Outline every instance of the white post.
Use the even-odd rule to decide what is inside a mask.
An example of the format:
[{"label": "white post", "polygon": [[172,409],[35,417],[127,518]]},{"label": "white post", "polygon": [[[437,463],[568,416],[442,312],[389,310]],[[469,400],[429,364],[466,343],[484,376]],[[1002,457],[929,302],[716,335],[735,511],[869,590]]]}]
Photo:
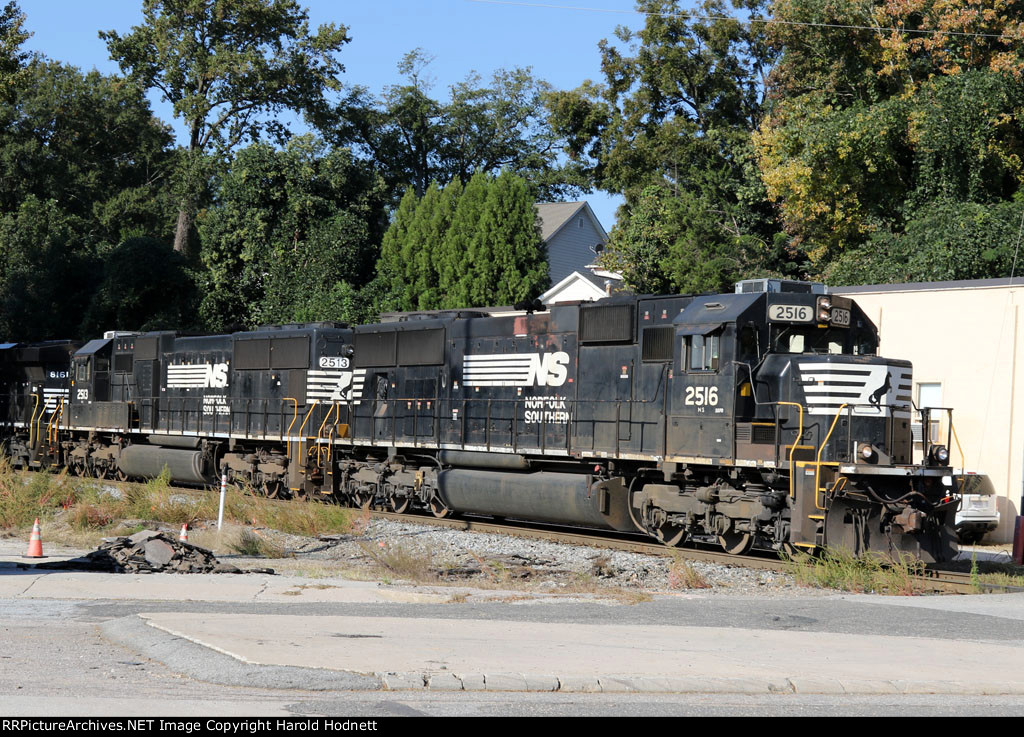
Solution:
[{"label": "white post", "polygon": [[226,469],[222,471],[220,490],[219,506],[217,527],[220,531],[222,527],[225,499],[227,482]]}]

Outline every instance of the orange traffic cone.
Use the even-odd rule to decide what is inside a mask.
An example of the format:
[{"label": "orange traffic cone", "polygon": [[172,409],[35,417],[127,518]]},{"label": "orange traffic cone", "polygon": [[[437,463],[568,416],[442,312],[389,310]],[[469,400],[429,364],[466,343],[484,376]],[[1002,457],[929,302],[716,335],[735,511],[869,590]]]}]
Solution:
[{"label": "orange traffic cone", "polygon": [[41,532],[38,518],[36,518],[30,538],[28,549],[24,557],[35,558],[42,558],[43,556],[41,541]]},{"label": "orange traffic cone", "polygon": [[187,542],[188,540],[187,527],[187,523],[182,525],[182,527],[179,536],[179,541]]}]

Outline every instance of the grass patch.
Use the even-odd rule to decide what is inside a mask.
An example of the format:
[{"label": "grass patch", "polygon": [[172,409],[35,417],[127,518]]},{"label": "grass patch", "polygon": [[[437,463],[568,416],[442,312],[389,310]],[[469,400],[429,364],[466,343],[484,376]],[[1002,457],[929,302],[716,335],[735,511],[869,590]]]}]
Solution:
[{"label": "grass patch", "polygon": [[381,541],[376,543],[363,542],[358,545],[370,559],[381,569],[399,578],[419,582],[436,582],[439,578],[431,566],[433,555],[422,551],[409,549],[401,545],[388,543]]},{"label": "grass patch", "polygon": [[1007,556],[1006,561],[978,560],[975,552],[970,561],[961,560],[947,565],[950,570],[969,572],[972,584],[977,591],[982,592],[985,586],[999,586],[1024,587],[1024,566],[1017,565]]},{"label": "grass patch", "polygon": [[237,553],[250,557],[272,558],[276,559],[289,557],[284,548],[273,543],[256,533],[248,530],[243,530],[236,541],[229,544],[230,549]]},{"label": "grass patch", "polygon": [[907,553],[896,558],[872,552],[857,558],[847,551],[839,550],[827,550],[818,558],[799,552],[789,560],[789,572],[801,585],[855,592],[910,596],[922,593],[925,587],[913,579],[924,573],[924,564]]},{"label": "grass patch", "polygon": [[712,588],[712,584],[689,562],[676,553],[668,567],[668,586],[673,589],[705,589]]},{"label": "grass patch", "polygon": [[[0,459],[0,528],[18,534],[30,527],[37,516],[49,531],[48,538],[56,540],[62,538],[75,545],[96,545],[102,536],[127,535],[145,528],[166,525],[177,531],[181,525],[218,518],[219,491],[172,487],[167,469],[159,476],[144,483],[117,483],[70,476],[66,473],[24,472],[13,469],[6,459]],[[357,521],[354,512],[336,505],[267,499],[251,495],[236,487],[229,487],[225,500],[224,518],[227,523],[266,526],[283,532],[307,536],[350,533]]]}]

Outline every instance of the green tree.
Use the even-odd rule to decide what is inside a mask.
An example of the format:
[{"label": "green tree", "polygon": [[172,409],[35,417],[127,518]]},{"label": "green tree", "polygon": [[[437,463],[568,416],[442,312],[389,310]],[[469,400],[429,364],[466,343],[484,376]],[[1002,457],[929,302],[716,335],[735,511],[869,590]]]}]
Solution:
[{"label": "green tree", "polygon": [[477,226],[469,245],[468,274],[470,301],[465,306],[512,305],[522,300],[539,296],[550,284],[546,248],[540,234],[539,219],[531,189],[523,178],[508,172],[503,172],[490,183]]},{"label": "green tree", "polygon": [[[14,96],[0,99],[0,286],[0,325],[9,338],[26,340],[59,337],[80,337],[81,320],[101,279],[104,259],[115,245],[130,237],[145,234],[169,238],[172,232],[173,205],[167,186],[167,174],[173,163],[169,130],[153,117],[142,89],[123,80],[37,58],[24,67]],[[139,325],[147,318],[139,314]]]},{"label": "green tree", "polygon": [[338,75],[345,70],[335,55],[349,39],[344,26],[321,25],[315,34],[310,32],[307,12],[294,0],[143,0],[143,23],[123,37],[113,30],[99,33],[122,71],[148,89],[157,89],[173,106],[175,116],[183,121],[187,130],[186,157],[179,170],[179,208],[174,245],[175,251],[186,252],[194,215],[209,171],[206,156],[211,153],[220,158],[244,141],[257,141],[265,131],[282,140],[290,133],[277,116],[283,111],[296,111],[315,117],[324,113],[326,92],[339,88]]},{"label": "green tree", "polygon": [[843,254],[830,264],[826,277],[831,284],[893,283],[979,279],[1010,274],[1024,214],[1024,201],[1018,199],[988,204],[944,198],[932,200],[918,210],[902,232],[880,231],[873,234],[866,244]]},{"label": "green tree", "polygon": [[564,141],[549,126],[544,100],[551,86],[533,77],[530,69],[497,70],[487,83],[473,72],[463,81],[451,86],[445,99],[435,99],[428,70],[432,58],[423,49],[415,49],[404,56],[397,69],[406,79],[404,84],[389,86],[378,98],[361,88],[338,107],[326,133],[344,141],[352,137],[369,152],[396,196],[410,185],[421,198],[432,181],[449,182],[457,178],[464,186],[476,171],[495,175],[506,168],[526,178],[545,199],[556,199],[581,192],[584,182],[560,161]]},{"label": "green tree", "polygon": [[[990,0],[980,4],[947,0],[852,0],[776,0],[769,41],[780,57],[769,78],[770,110],[754,139],[768,195],[777,203],[793,245],[809,254],[813,271],[865,278],[893,273],[887,257],[869,251],[900,240],[905,270],[914,258],[904,248],[914,244],[935,259],[938,272],[949,273],[940,253],[911,234],[927,231],[952,212],[984,211],[1016,196],[1022,182],[1024,155],[1022,53],[1017,39],[1024,25],[1024,4],[1016,0]],[[841,29],[820,24],[862,27]],[[819,24],[795,26],[791,22]]]},{"label": "green tree", "polygon": [[471,271],[470,252],[472,242],[477,230],[487,197],[489,177],[481,171],[477,171],[469,180],[458,199],[437,260],[439,287],[441,295],[440,308],[453,309],[470,305],[473,276]]},{"label": "green tree", "polygon": [[7,3],[0,12],[0,100],[10,102],[23,82],[23,72],[31,55],[22,49],[22,45],[32,34],[23,28],[26,17],[14,1]]},{"label": "green tree", "polygon": [[214,204],[198,219],[202,262],[208,276],[200,311],[205,326],[216,331],[233,324],[255,325],[304,319],[352,319],[353,296],[372,276],[384,223],[384,186],[378,176],[347,149],[329,149],[312,135],[294,138],[281,150],[262,142],[238,151],[230,169],[217,179]]},{"label": "green tree", "polygon": [[436,182],[431,184],[419,205],[409,236],[409,241],[415,249],[409,262],[413,268],[410,281],[413,285],[413,292],[417,297],[413,308],[422,310],[437,309],[441,307],[443,293],[439,289],[440,264],[445,260],[444,250],[448,231],[462,191],[461,182],[456,178],[441,191]]},{"label": "green tree", "polygon": [[145,331],[166,329],[185,330],[195,327],[196,292],[193,277],[184,256],[174,251],[169,242],[145,237],[134,237],[129,239],[106,253],[99,278],[99,287],[93,295],[82,322],[81,335],[98,335],[112,329]]},{"label": "green tree", "polygon": [[378,307],[383,311],[412,309],[412,295],[408,280],[408,265],[412,247],[409,233],[417,213],[419,201],[415,191],[410,186],[405,193],[382,240],[380,257],[377,266],[378,275],[377,294]]},{"label": "green tree", "polygon": [[[644,285],[720,282],[714,274],[744,270],[751,265],[737,261],[757,243],[757,253],[782,255],[780,263],[756,262],[759,267],[775,271],[785,268],[788,256],[764,245],[775,242],[778,226],[753,155],[752,134],[763,116],[763,78],[774,57],[765,44],[765,24],[755,21],[763,16],[765,0],[731,0],[754,22],[744,23],[730,17],[726,0],[705,0],[692,12],[683,11],[676,0],[638,0],[637,9],[646,15],[644,27],[635,33],[625,28],[616,29],[618,43],[600,42],[604,85],[588,81],[576,89],[549,95],[553,126],[568,139],[568,151],[576,165],[598,188],[625,195],[625,205],[619,212],[619,235],[614,234],[610,256]],[[652,260],[655,251],[667,249],[669,244],[690,244],[677,262],[667,255]],[[661,246],[636,242],[636,235],[653,227],[662,231]],[[707,274],[708,264],[733,264],[723,272],[717,267]],[[632,255],[644,260],[634,266],[623,262]],[[672,217],[674,222],[659,222],[650,218]],[[678,198],[680,206],[671,205],[666,197]],[[641,220],[634,225],[628,221],[635,216]]]},{"label": "green tree", "polygon": [[97,257],[86,245],[77,220],[63,211],[55,200],[43,201],[31,194],[12,211],[5,212],[0,219],[0,331],[10,341],[36,341],[60,337],[79,338],[81,318],[95,288],[100,270]]},{"label": "green tree", "polygon": [[83,74],[77,68],[39,58],[27,66],[16,100],[0,104],[0,211],[12,212],[29,196],[56,201],[64,212],[77,218],[90,244],[112,246],[133,235],[170,236],[168,177],[174,163],[170,130],[155,118],[141,88],[124,80],[93,71]]}]

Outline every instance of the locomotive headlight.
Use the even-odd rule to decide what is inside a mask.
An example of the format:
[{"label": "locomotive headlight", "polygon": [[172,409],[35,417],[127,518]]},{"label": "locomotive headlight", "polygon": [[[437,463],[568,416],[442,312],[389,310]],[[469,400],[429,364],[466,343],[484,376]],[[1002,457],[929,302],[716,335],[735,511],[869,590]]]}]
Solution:
[{"label": "locomotive headlight", "polygon": [[817,321],[820,323],[825,323],[830,322],[832,305],[831,300],[826,296],[817,298]]},{"label": "locomotive headlight", "polygon": [[947,448],[942,445],[934,445],[929,448],[928,454],[928,458],[931,465],[947,465],[949,458],[949,453]]},{"label": "locomotive headlight", "polygon": [[870,462],[875,458],[876,452],[872,445],[868,443],[862,443],[859,448],[859,454],[864,461]]}]

